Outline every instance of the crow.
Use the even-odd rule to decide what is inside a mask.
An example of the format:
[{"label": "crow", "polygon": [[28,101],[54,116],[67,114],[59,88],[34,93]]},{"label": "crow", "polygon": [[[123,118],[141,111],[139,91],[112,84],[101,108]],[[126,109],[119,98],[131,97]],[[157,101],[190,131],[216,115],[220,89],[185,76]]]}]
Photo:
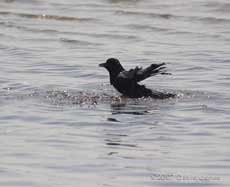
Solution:
[{"label": "crow", "polygon": [[157,74],[167,74],[165,68],[167,67],[164,67],[165,63],[153,64],[152,64],[148,67],[144,69],[140,67],[136,67],[135,69],[131,69],[127,72],[120,63],[118,59],[114,58],[110,58],[104,63],[98,65],[101,67],[103,67],[107,69],[109,73],[110,77],[110,84],[114,86],[116,90],[120,92],[122,94],[127,97],[133,98],[150,97],[157,99],[164,99],[168,98],[175,97],[175,94],[169,93],[165,93],[157,91],[153,91],[153,90],[147,88],[143,85],[138,84],[138,82],[142,81],[147,78],[148,78]]}]

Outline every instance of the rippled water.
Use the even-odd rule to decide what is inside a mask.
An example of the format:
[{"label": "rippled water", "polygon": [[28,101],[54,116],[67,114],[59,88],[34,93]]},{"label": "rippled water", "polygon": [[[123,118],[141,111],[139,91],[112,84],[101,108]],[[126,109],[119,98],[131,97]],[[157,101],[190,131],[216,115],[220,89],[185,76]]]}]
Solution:
[{"label": "rippled water", "polygon": [[[32,187],[49,186],[112,186],[230,186],[230,158],[230,116],[230,77],[229,73],[230,69],[230,3],[226,0],[192,0],[188,1],[174,0],[117,0],[79,1],[69,0],[65,1],[55,0],[0,0],[0,108],[0,186],[28,186]],[[145,67],[151,63],[166,62],[169,71],[172,75],[154,77],[142,82],[150,88],[172,92],[179,96],[175,99],[165,100],[120,98],[118,93],[109,85],[108,73],[97,65],[110,57],[118,57],[126,68],[132,68],[138,65]]]}]

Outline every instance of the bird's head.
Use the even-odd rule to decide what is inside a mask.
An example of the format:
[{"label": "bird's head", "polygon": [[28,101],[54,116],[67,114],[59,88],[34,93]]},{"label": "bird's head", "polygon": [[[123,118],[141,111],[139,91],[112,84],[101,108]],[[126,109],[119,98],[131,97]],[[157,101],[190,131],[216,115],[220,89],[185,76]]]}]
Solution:
[{"label": "bird's head", "polygon": [[110,58],[104,63],[99,64],[100,67],[102,67],[106,68],[109,72],[111,74],[118,74],[122,71],[124,70],[124,69],[120,63],[118,59],[114,58]]}]

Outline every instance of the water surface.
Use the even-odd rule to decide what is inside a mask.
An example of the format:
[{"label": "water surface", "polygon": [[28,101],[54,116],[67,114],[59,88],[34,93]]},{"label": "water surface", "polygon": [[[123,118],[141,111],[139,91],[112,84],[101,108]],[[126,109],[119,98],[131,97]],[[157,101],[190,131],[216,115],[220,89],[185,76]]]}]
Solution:
[{"label": "water surface", "polygon": [[[0,186],[20,186],[38,187],[45,186],[103,186],[107,187],[136,186],[229,186],[230,161],[229,156],[230,134],[230,107],[229,98],[230,84],[229,80],[230,58],[229,52],[230,46],[230,3],[226,0],[216,1],[192,0],[188,2],[181,0],[170,1],[132,0],[62,1],[58,0],[1,0],[0,5],[0,104],[1,108],[0,113]],[[163,100],[145,99],[125,99],[109,85],[108,73],[97,65],[110,57],[118,57],[127,69],[137,66],[147,66],[152,63],[165,62],[172,75],[156,76],[142,82],[152,89],[176,93],[178,97],[174,99]]]}]

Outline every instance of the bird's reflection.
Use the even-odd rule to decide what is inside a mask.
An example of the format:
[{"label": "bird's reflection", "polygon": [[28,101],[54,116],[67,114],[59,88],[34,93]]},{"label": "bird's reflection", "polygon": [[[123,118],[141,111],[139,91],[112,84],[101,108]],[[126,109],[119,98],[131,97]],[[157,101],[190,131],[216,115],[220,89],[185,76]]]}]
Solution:
[{"label": "bird's reflection", "polygon": [[118,150],[121,148],[135,148],[138,146],[135,143],[127,141],[127,137],[129,136],[123,134],[119,134],[115,133],[117,134],[106,134],[107,138],[103,141],[105,141],[105,145],[109,147],[108,148],[112,149],[112,151],[110,151],[109,150],[108,155],[112,155],[120,153],[119,152]]}]

